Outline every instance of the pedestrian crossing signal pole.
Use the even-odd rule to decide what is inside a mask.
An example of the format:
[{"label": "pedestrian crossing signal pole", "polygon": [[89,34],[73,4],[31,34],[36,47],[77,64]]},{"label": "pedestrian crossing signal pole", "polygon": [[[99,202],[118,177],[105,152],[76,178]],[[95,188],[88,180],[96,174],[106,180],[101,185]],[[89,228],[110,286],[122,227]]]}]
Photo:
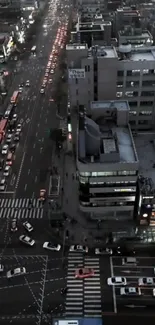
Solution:
[{"label": "pedestrian crossing signal pole", "polygon": [[62,266],[64,269],[65,263],[65,258],[64,254],[65,252],[65,248],[66,234],[66,229],[64,229],[63,238],[62,252]]}]

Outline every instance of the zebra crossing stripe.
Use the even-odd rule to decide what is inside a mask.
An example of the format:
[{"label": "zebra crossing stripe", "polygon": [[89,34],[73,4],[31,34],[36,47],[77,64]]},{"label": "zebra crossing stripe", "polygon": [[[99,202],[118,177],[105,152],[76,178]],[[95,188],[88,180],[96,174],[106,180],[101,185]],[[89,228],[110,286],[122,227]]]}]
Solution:
[{"label": "zebra crossing stripe", "polygon": [[[29,208],[30,206],[30,199],[26,198],[19,198],[15,199],[8,198],[4,199],[0,199],[0,207],[3,208]],[[32,202],[31,207],[37,208],[41,208],[41,204],[39,200],[37,199],[33,199]]]}]

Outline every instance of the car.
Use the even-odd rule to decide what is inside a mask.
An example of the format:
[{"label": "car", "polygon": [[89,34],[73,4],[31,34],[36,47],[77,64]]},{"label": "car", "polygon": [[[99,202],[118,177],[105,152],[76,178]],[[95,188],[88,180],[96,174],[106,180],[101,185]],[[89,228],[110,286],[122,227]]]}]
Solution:
[{"label": "car", "polygon": [[45,200],[46,190],[44,189],[40,189],[40,194],[39,199],[40,201],[44,201]]},{"label": "car", "polygon": [[16,129],[16,133],[20,133],[22,129],[22,128],[21,124],[18,124]]},{"label": "car", "polygon": [[2,152],[1,150],[2,155],[6,155],[8,152],[9,147],[6,143],[2,148]]},{"label": "car", "polygon": [[19,92],[21,93],[23,90],[24,85],[22,84],[20,85],[19,86]]},{"label": "car", "polygon": [[90,277],[94,276],[94,270],[91,268],[79,268],[81,269],[77,269],[75,272],[75,278],[77,278],[81,279]]},{"label": "car", "polygon": [[6,140],[7,145],[8,144],[11,143],[12,138],[12,134],[8,134]]},{"label": "car", "polygon": [[132,265],[130,266],[134,265],[137,265],[137,259],[134,257],[125,257],[123,258],[122,259],[122,265]]},{"label": "car", "polygon": [[141,289],[138,287],[124,287],[120,288],[120,295],[123,296],[140,296],[141,294]]},{"label": "car", "polygon": [[144,278],[139,278],[138,281],[138,285],[141,286],[155,286],[155,278],[153,277],[142,277]]},{"label": "car", "polygon": [[46,70],[47,75],[49,73],[50,69],[48,67]]},{"label": "car", "polygon": [[121,277],[120,276],[116,277],[111,277],[107,279],[107,284],[110,286],[117,286],[118,284],[118,286],[122,285],[126,285],[127,283],[127,281],[125,277]]},{"label": "car", "polygon": [[17,114],[13,114],[12,120],[15,121],[17,120]]},{"label": "car", "polygon": [[112,249],[106,248],[107,249],[100,248],[96,248],[95,250],[95,254],[98,255],[109,255],[107,256],[112,255],[113,252]]},{"label": "car", "polygon": [[25,84],[27,88],[28,87],[30,86],[30,81],[28,79]]},{"label": "car", "polygon": [[3,176],[4,175],[6,177],[8,177],[10,172],[10,167],[11,166],[7,165],[4,170]]},{"label": "car", "polygon": [[6,182],[5,178],[1,180],[0,183],[0,191],[4,191],[6,187]]},{"label": "car", "polygon": [[6,273],[6,277],[9,278],[10,278],[26,274],[26,268],[24,267],[20,267],[18,268],[13,269],[15,270],[10,270]]},{"label": "car", "polygon": [[12,219],[11,224],[11,232],[16,232],[18,230],[17,223],[17,219],[13,218],[15,219]]},{"label": "car", "polygon": [[19,142],[20,138],[19,134],[15,134],[14,139],[15,142]]},{"label": "car", "polygon": [[54,74],[54,70],[52,68],[50,71],[51,74]]},{"label": "car", "polygon": [[60,251],[61,247],[61,245],[57,244],[53,244],[50,242],[46,242],[43,244],[43,248],[48,249],[54,251]]},{"label": "car", "polygon": [[49,81],[50,84],[54,81],[50,78]]},{"label": "car", "polygon": [[45,73],[45,77],[48,77],[48,73]]},{"label": "car", "polygon": [[40,91],[41,94],[44,94],[45,93],[45,89],[43,88],[41,88]]},{"label": "car", "polygon": [[28,232],[34,231],[32,230],[34,229],[33,226],[27,221],[23,223],[23,225]]},{"label": "car", "polygon": [[155,297],[155,288],[153,288],[152,295],[153,293],[153,297]]},{"label": "car", "polygon": [[16,149],[16,144],[12,144],[10,147],[10,152],[14,153]]},{"label": "car", "polygon": [[10,115],[10,110],[9,110],[5,112],[4,117],[6,119],[8,119]]},{"label": "car", "polygon": [[71,247],[70,245],[69,251],[72,252],[79,252],[88,253],[88,247],[80,245],[72,245]]},{"label": "car", "polygon": [[1,274],[4,270],[4,265],[2,264],[0,264],[0,272]]},{"label": "car", "polygon": [[30,246],[34,246],[35,242],[36,241],[31,238],[25,235],[21,235],[19,238],[19,239],[21,242],[26,244]]},{"label": "car", "polygon": [[0,170],[2,170],[4,166],[4,159],[0,159]]}]

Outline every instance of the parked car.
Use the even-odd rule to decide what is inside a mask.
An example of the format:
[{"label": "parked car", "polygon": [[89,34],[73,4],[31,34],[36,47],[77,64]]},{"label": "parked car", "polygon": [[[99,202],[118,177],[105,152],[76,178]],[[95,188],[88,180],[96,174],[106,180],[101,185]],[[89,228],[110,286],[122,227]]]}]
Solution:
[{"label": "parked car", "polygon": [[107,283],[109,286],[126,285],[127,283],[127,281],[125,277],[112,277],[107,279]]},{"label": "parked car", "polygon": [[12,219],[11,224],[11,232],[16,232],[18,230],[17,225],[17,219],[13,218],[15,219]]},{"label": "parked car", "polygon": [[155,286],[155,278],[153,277],[141,277],[143,278],[139,278],[138,281],[138,285],[141,286]]},{"label": "parked car", "polygon": [[112,249],[106,248],[107,249],[100,248],[96,248],[95,250],[95,254],[98,255],[112,255],[113,252]]},{"label": "parked car", "polygon": [[141,289],[138,287],[124,287],[120,288],[120,295],[123,296],[140,296],[141,294]]}]

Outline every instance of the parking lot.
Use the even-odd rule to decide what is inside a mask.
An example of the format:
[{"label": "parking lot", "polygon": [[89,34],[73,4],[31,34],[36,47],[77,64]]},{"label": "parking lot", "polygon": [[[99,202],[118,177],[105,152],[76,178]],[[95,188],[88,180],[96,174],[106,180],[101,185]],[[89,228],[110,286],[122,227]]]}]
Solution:
[{"label": "parking lot", "polygon": [[[120,289],[122,286],[112,287],[113,296],[113,300],[114,312],[128,312],[131,310],[136,313],[147,312],[151,313],[151,314],[155,313],[154,310],[155,302],[155,298],[153,295],[153,289],[155,285],[142,285],[140,287],[141,291],[141,295],[137,296],[130,295],[122,296],[120,293]],[[122,257],[110,257],[111,265],[111,270],[112,276],[118,276],[125,277],[127,281],[127,287],[138,287],[138,278],[148,277],[150,278],[155,276],[154,270],[155,262],[155,258],[145,257],[136,257],[137,264],[133,265],[122,265]]]},{"label": "parking lot", "polygon": [[[14,321],[21,322],[21,320],[27,319],[36,321],[36,318],[43,316],[46,314],[52,312],[56,315],[60,315],[63,310],[63,301],[61,295],[61,289],[64,285],[65,277],[64,270],[62,270],[62,264],[60,258],[56,256],[50,258],[46,255],[7,255],[2,257],[2,262],[5,267],[5,271],[0,274],[0,322],[2,323],[8,320]],[[26,274],[9,279],[6,276],[7,271],[17,268],[18,267],[26,267]]]}]

